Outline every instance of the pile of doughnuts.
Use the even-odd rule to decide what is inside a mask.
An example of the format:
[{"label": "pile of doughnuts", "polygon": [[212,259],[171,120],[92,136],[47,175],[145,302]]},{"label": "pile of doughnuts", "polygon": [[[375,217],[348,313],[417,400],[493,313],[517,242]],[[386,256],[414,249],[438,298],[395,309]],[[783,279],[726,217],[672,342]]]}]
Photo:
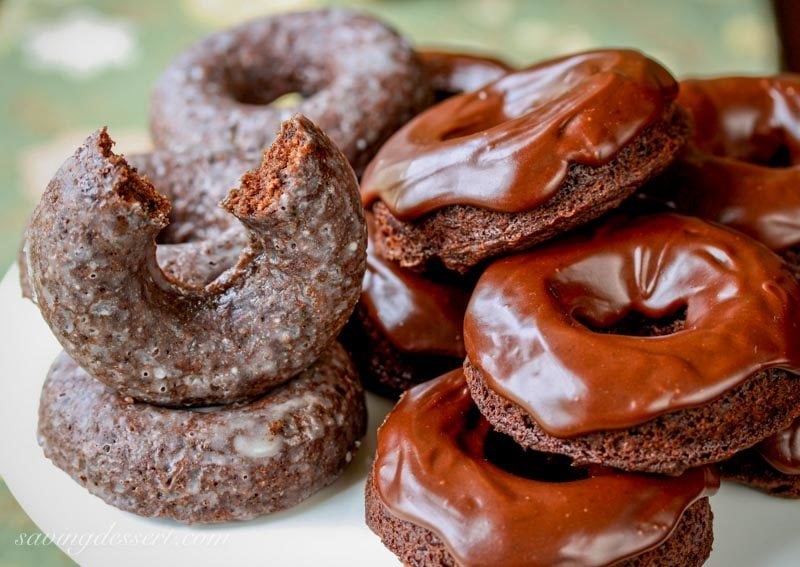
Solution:
[{"label": "pile of doughnuts", "polygon": [[[379,430],[376,457],[366,485],[366,523],[406,565],[702,565],[710,554],[713,538],[710,499],[724,477],[782,496],[800,497],[800,225],[796,188],[800,163],[800,78],[789,76],[676,81],[659,63],[636,51],[599,49],[511,70],[470,89],[437,88],[439,103],[409,121],[382,146],[360,180],[371,240],[363,293],[348,332],[358,338],[350,345],[368,388],[395,396],[408,388]],[[468,65],[466,56],[458,56],[453,67]]]},{"label": "pile of doughnuts", "polygon": [[[334,480],[351,459],[366,426],[362,386],[399,401],[378,432],[377,452],[365,488],[366,523],[406,565],[702,565],[713,542],[710,497],[725,477],[783,496],[800,498],[800,214],[793,186],[800,180],[800,79],[794,76],[677,80],[659,63],[636,50],[593,50],[517,68],[492,57],[414,49],[398,33],[370,17],[342,10],[321,10],[264,18],[204,39],[180,56],[157,82],[150,123],[156,151],[127,159],[112,152],[107,131],[94,132],[52,179],[29,223],[20,259],[23,290],[37,305],[64,349],[47,376],[40,405],[40,443],[51,460],[104,501],[136,513],[193,522],[245,519],[293,505]],[[293,92],[294,104],[270,103]]]}]

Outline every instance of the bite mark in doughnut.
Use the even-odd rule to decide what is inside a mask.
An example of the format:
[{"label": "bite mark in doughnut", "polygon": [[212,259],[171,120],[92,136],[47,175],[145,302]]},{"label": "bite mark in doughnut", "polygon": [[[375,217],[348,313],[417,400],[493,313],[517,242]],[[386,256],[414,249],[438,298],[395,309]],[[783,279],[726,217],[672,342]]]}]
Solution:
[{"label": "bite mark in doughnut", "polygon": [[170,518],[187,523],[243,520],[291,507],[335,480],[350,461],[365,431],[366,419],[363,391],[347,354],[334,341],[319,359],[292,381],[251,402],[201,410],[165,408],[128,400],[88,375],[65,353],[61,353],[51,368],[41,395],[38,440],[48,458],[93,494],[116,507],[145,516]]},{"label": "bite mark in doughnut", "polygon": [[[581,462],[598,462],[628,470],[674,473],[693,466],[721,460],[785,427],[800,413],[800,393],[793,374],[800,370],[800,346],[796,341],[800,320],[800,288],[781,260],[762,245],[738,233],[686,217],[657,215],[608,222],[590,234],[494,263],[481,276],[465,316],[466,375],[476,401],[493,426],[528,447],[570,455]],[[643,319],[635,333],[613,329],[635,314]],[[770,406],[762,411],[753,410],[754,402],[771,389]],[[649,327],[665,326],[664,336],[647,336]],[[680,324],[658,321],[671,316],[681,318]]]},{"label": "bite mark in doughnut", "polygon": [[266,153],[260,170],[244,174],[240,189],[233,189],[222,204],[246,226],[251,240],[235,266],[201,290],[167,278],[156,263],[155,237],[167,223],[170,203],[122,159],[111,152],[111,140],[104,130],[94,134],[58,171],[35,210],[26,232],[29,276],[41,313],[66,351],[90,374],[123,394],[142,401],[170,405],[207,405],[249,399],[285,381],[313,362],[342,328],[359,296],[365,263],[366,231],[355,175],[346,160],[325,135],[301,115],[283,125],[279,137]]},{"label": "bite mark in doughnut", "polygon": [[688,131],[684,113],[674,107],[678,85],[664,68],[637,52],[608,50],[589,52],[550,61],[508,74],[479,90],[448,99],[411,120],[384,145],[369,166],[362,179],[362,197],[367,208],[373,211],[379,230],[374,234],[379,254],[408,268],[423,269],[440,261],[446,268],[463,273],[491,257],[524,249],[591,220],[614,207],[669,164],[682,146]]},{"label": "bite mark in doughnut", "polygon": [[[422,67],[408,42],[384,24],[368,16],[339,9],[284,14],[259,19],[205,38],[187,50],[166,70],[157,83],[151,102],[151,131],[157,146],[170,148],[233,145],[249,150],[259,150],[270,143],[279,124],[297,112],[308,116],[326,132],[348,158],[357,172],[362,170],[386,138],[429,103],[431,92]],[[266,105],[281,95],[298,91],[304,99],[291,109]]]},{"label": "bite mark in doughnut", "polygon": [[525,451],[495,434],[473,404],[461,370],[457,370],[407,392],[379,428],[376,458],[367,485],[367,524],[404,563],[411,565],[474,565],[543,566],[568,564],[585,565],[702,565],[711,549],[711,514],[706,497],[715,492],[720,480],[710,467],[695,469],[676,477],[633,474],[602,467],[572,468],[555,457]]}]

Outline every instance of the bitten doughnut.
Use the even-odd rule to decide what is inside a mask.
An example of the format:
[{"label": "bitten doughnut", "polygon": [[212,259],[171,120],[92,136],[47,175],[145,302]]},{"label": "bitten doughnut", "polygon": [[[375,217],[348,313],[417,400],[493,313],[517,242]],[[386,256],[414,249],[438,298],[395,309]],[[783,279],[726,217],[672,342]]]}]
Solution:
[{"label": "bitten doughnut", "polygon": [[384,145],[366,170],[361,183],[363,203],[375,215],[375,243],[379,254],[406,267],[420,270],[439,264],[462,273],[492,257],[522,250],[592,220],[616,206],[669,164],[682,146],[689,129],[684,114],[676,108],[677,83],[663,67],[638,52],[610,50],[589,52],[549,61],[507,75],[479,90],[448,99],[411,120]]},{"label": "bitten doughnut", "polygon": [[341,337],[342,342],[350,352],[367,389],[389,397],[396,397],[411,387],[462,365],[465,354],[463,339],[463,319],[474,280],[457,281],[445,281],[426,278],[402,269],[378,256],[370,242],[367,249],[367,265],[360,299],[355,311]]},{"label": "bitten doughnut", "polygon": [[701,566],[710,553],[712,541],[712,516],[707,497],[717,490],[719,479],[711,468],[694,469],[676,477],[633,474],[602,467],[572,467],[567,459],[526,451],[495,432],[473,404],[460,369],[407,392],[379,429],[377,454],[366,488],[366,523],[405,564],[413,566],[488,565],[518,566],[587,565],[647,566]]},{"label": "bitten doughnut", "polygon": [[87,374],[63,351],[50,369],[41,397],[38,436],[46,456],[88,490],[111,505],[140,515],[170,518],[187,523],[244,520],[293,506],[335,480],[352,457],[366,428],[363,391],[347,355],[339,345],[333,342],[317,361],[293,380],[250,402],[215,408],[177,409],[159,407],[126,399]]},{"label": "bitten doughnut", "polygon": [[487,268],[477,283],[465,316],[465,374],[476,403],[493,426],[527,448],[568,455],[580,463],[599,463],[621,469],[676,474],[690,467],[723,460],[790,425],[800,414],[800,383],[795,375],[800,369],[800,287],[783,262],[765,247],[742,234],[692,218],[666,214],[614,220],[581,237],[496,262]]},{"label": "bitten doughnut", "polygon": [[426,49],[417,52],[434,92],[435,99],[440,101],[454,95],[476,90],[498,79],[512,70],[508,64],[493,57],[464,53]]},{"label": "bitten doughnut", "polygon": [[156,263],[155,237],[167,223],[170,203],[110,148],[113,142],[104,130],[93,134],[58,171],[33,214],[26,233],[26,259],[35,298],[44,317],[63,347],[89,374],[125,395],[147,402],[169,405],[205,405],[249,399],[287,380],[316,360],[344,325],[359,296],[365,264],[366,230],[354,171],[329,139],[306,118],[299,116],[283,124],[279,137],[266,153],[260,169],[243,175],[241,188],[231,190],[222,205],[245,225],[251,239],[234,268],[201,290],[166,277]]},{"label": "bitten doughnut", "polygon": [[[408,42],[384,24],[368,16],[340,9],[329,9],[278,15],[261,19],[209,36],[188,49],[167,69],[158,81],[151,100],[151,133],[157,145],[173,150],[192,146],[217,147],[230,145],[256,151],[268,145],[280,123],[298,112],[306,115],[328,134],[359,172],[386,138],[430,102],[431,92],[422,67]],[[279,108],[268,104],[281,95],[294,92],[301,94],[304,99],[291,108]]]}]

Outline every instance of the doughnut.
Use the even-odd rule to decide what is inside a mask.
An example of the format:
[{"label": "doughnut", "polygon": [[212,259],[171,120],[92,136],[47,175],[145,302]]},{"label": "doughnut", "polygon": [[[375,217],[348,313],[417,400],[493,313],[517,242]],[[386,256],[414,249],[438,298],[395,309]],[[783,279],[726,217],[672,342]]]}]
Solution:
[{"label": "doughnut", "polygon": [[277,139],[265,154],[261,169],[247,173],[221,204],[247,228],[249,241],[234,267],[200,290],[165,276],[156,263],[155,238],[168,222],[169,202],[110,148],[114,144],[104,129],[92,135],[58,171],[35,210],[26,231],[26,261],[34,295],[42,315],[67,353],[89,374],[125,395],[144,402],[175,406],[220,404],[250,399],[298,374],[322,354],[344,325],[358,299],[365,266],[366,230],[354,172],[342,154],[309,119],[299,116],[283,124]]},{"label": "doughnut", "polygon": [[504,62],[493,57],[464,53],[425,49],[417,52],[434,92],[434,97],[438,102],[454,95],[476,90],[500,78],[512,70],[511,66]]},{"label": "doughnut", "polygon": [[[768,77],[723,77],[708,79],[691,79],[682,81],[678,101],[692,116],[696,128],[689,149],[664,176],[645,188],[643,197],[682,212],[724,224],[759,240],[785,259],[796,276],[800,278],[800,194],[796,191],[800,183],[800,76],[787,74]],[[777,460],[766,458],[756,449],[746,451],[719,466],[723,476],[780,496],[800,498],[800,469],[776,468],[770,465]],[[761,444],[773,447],[780,439],[790,437],[800,426],[796,425]]]},{"label": "doughnut", "polygon": [[[207,37],[188,49],[171,64],[157,82],[151,100],[150,123],[152,136],[157,146],[174,150],[189,147],[223,147],[231,145],[250,150],[259,150],[269,144],[280,123],[297,113],[305,114],[332,138],[358,172],[362,170],[386,138],[429,103],[432,95],[421,64],[408,42],[384,24],[368,16],[341,9],[327,9],[283,14],[256,20]],[[282,95],[295,92],[303,96],[302,101],[289,108],[268,105]]]},{"label": "doughnut", "polygon": [[[354,313],[340,339],[351,354],[367,389],[390,398],[396,398],[405,390],[417,384],[431,379],[449,370],[460,367],[466,354],[463,342],[463,319],[473,282],[430,279],[402,269],[377,255],[369,237],[367,251],[367,264],[360,298]],[[367,226],[372,226],[368,215]]]},{"label": "doughnut", "polygon": [[377,229],[374,236],[377,250],[384,257],[405,267],[423,271],[438,264],[462,274],[495,256],[520,251],[583,224],[613,208],[671,162],[684,143],[689,128],[684,113],[674,105],[678,85],[664,68],[636,51],[610,50],[587,52],[550,61],[508,74],[478,91],[455,96],[418,115],[389,139],[366,169],[361,186],[363,203],[374,214]]},{"label": "doughnut", "polygon": [[675,474],[694,466],[721,461],[790,425],[800,414],[800,383],[795,375],[800,369],[800,286],[781,259],[759,243],[740,233],[693,218],[662,214],[629,219],[620,217],[570,240],[492,263],[479,278],[465,315],[464,336],[467,358],[463,369],[476,403],[493,427],[527,448],[566,455],[579,464],[596,463],[628,470]]},{"label": "doughnut", "polygon": [[727,77],[711,79],[694,79],[682,81],[678,101],[692,116],[696,128],[689,149],[661,180],[646,188],[646,198],[661,200],[679,212],[711,220],[734,228],[762,242],[785,258],[800,276],[800,194],[795,190],[800,183],[800,74],[766,77]]},{"label": "doughnut", "polygon": [[567,459],[524,450],[493,430],[474,405],[460,368],[407,392],[379,429],[377,453],[366,487],[366,523],[405,564],[413,566],[466,565],[545,566],[557,565],[700,566],[710,554],[712,541],[712,516],[707,497],[715,492],[720,481],[712,467],[697,468],[675,477],[626,473],[603,467],[572,467]]},{"label": "doughnut", "polygon": [[169,518],[186,523],[213,522],[248,519],[293,506],[336,479],[352,457],[366,428],[366,413],[362,388],[345,351],[334,341],[319,359],[291,381],[250,402],[204,409],[167,408],[131,401],[88,375],[63,351],[52,365],[41,395],[38,438],[46,456],[94,495],[119,508],[144,516]]}]

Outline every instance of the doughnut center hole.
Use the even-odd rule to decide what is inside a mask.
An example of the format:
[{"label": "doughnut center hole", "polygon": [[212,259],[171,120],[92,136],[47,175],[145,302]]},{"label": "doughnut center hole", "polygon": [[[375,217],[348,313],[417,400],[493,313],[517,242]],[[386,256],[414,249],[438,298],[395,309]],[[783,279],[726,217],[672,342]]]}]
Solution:
[{"label": "doughnut center hole", "polygon": [[590,330],[597,333],[642,337],[656,337],[670,335],[684,330],[687,313],[687,305],[682,305],[667,315],[659,317],[651,317],[634,310],[629,311],[620,319],[608,324],[601,324],[589,317],[578,312],[574,313],[575,319]]},{"label": "doughnut center hole", "polygon": [[535,481],[555,483],[583,480],[589,477],[589,468],[572,466],[572,459],[563,455],[549,454],[527,449],[520,446],[510,437],[494,430],[490,429],[486,436],[484,448],[484,456],[486,460],[501,469],[516,476]]}]

